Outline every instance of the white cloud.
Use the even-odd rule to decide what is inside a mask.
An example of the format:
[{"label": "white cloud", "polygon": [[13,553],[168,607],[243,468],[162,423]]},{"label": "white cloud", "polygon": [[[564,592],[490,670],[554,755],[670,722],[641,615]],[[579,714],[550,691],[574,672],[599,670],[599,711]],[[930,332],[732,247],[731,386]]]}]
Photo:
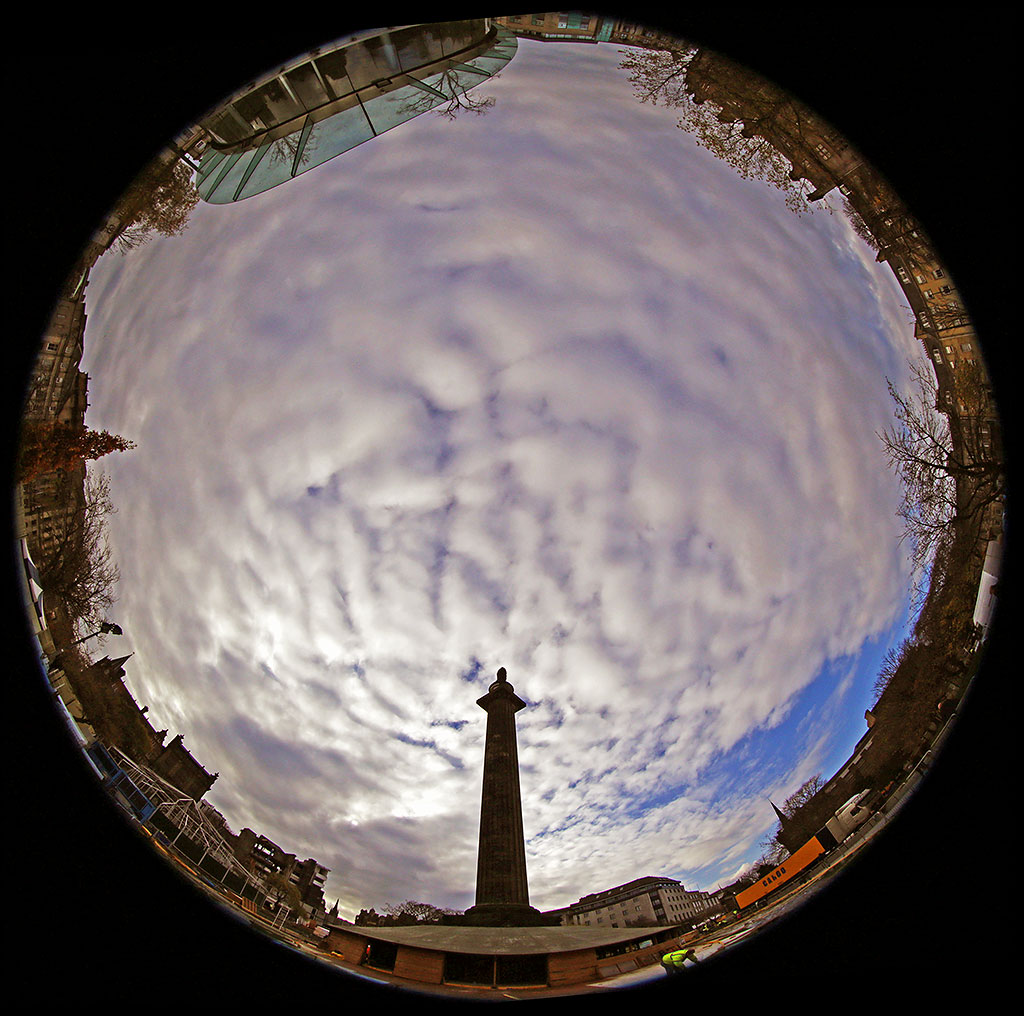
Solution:
[{"label": "white cloud", "polygon": [[[724,879],[765,832],[764,784],[708,769],[749,737],[779,723],[829,659],[852,653],[896,619],[907,583],[893,516],[897,495],[875,435],[890,413],[883,375],[898,371],[911,345],[897,291],[839,216],[793,217],[775,191],[735,178],[676,128],[672,114],[634,103],[613,49],[524,45],[492,90],[498,101],[489,115],[448,124],[426,116],[272,191],[234,206],[200,206],[185,235],[100,264],[91,287],[86,347],[95,425],[123,432],[140,446],[109,464],[120,511],[111,530],[123,576],[117,613],[136,650],[127,679],[220,778],[210,796],[236,828],[246,824],[332,868],[327,892],[349,910],[410,897],[472,904],[484,716],[474,704],[499,664],[531,705],[518,718],[532,898],[546,907],[642,874],[716,869]],[[771,771],[796,781],[808,763],[799,744]],[[483,670],[473,684],[461,678],[476,658]]]}]

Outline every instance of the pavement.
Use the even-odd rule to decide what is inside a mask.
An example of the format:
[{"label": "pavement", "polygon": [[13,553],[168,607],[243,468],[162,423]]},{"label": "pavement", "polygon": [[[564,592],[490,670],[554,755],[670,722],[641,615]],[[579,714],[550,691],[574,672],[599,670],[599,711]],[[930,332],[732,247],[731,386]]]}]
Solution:
[{"label": "pavement", "polygon": [[[179,862],[179,867],[216,902],[241,920],[303,956],[333,966],[343,973],[363,981],[432,996],[484,1000],[515,999],[519,1000],[566,996],[633,987],[669,977],[658,962],[613,977],[556,988],[485,988],[418,984],[383,972],[349,964],[336,955],[292,935],[285,929],[272,928],[265,922],[236,908]],[[847,862],[884,826],[891,815],[887,815],[882,821],[862,830],[830,855],[805,878],[788,890],[783,890],[767,905],[695,941],[692,946],[700,962],[737,945],[804,902],[808,895],[822,888],[833,874]],[[532,952],[539,944],[533,940],[538,935],[550,934],[550,929],[527,929],[531,933],[519,944],[521,952]],[[470,929],[419,929],[424,937],[464,933]],[[408,938],[409,929],[403,929],[395,938]]]}]

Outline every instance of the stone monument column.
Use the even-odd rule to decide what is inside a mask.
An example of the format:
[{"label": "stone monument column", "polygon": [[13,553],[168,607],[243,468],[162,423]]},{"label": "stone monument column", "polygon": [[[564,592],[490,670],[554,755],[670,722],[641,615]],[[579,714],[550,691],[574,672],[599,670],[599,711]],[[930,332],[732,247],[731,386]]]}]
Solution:
[{"label": "stone monument column", "polygon": [[515,724],[515,713],[526,706],[508,683],[505,668],[500,668],[486,695],[476,702],[487,714],[477,872],[476,905],[466,912],[467,923],[485,926],[516,926],[537,924],[540,914],[529,903]]}]

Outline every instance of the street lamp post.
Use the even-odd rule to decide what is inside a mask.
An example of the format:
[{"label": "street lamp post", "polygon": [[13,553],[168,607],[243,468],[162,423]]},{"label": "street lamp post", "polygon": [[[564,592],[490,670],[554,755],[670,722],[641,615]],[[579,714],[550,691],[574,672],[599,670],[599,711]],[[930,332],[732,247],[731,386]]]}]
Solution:
[{"label": "street lamp post", "polygon": [[64,653],[67,649],[80,644],[91,638],[102,635],[112,634],[120,636],[124,633],[120,626],[111,622],[104,621],[100,623],[99,628],[95,631],[86,635],[62,648],[50,661],[50,668],[63,668],[64,662]]},{"label": "street lamp post", "polygon": [[109,622],[101,622],[99,629],[69,644],[72,646],[80,644],[88,639],[99,635],[112,634],[120,636],[124,633],[121,628],[116,624]]}]

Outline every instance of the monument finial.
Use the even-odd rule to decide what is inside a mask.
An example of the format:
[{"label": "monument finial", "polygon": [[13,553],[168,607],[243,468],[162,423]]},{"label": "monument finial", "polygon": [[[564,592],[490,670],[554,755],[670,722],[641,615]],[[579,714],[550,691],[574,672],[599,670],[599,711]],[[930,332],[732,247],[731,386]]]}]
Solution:
[{"label": "monument finial", "polygon": [[507,682],[507,675],[505,667],[500,667],[497,672],[497,680],[500,682]]}]

